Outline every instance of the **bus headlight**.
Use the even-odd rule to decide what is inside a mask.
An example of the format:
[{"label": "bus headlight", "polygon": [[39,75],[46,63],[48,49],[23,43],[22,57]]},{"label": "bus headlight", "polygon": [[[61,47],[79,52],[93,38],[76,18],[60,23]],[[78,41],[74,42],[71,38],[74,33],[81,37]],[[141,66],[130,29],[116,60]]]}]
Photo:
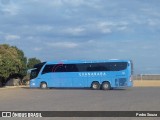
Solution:
[{"label": "bus headlight", "polygon": [[35,86],[35,83],[30,84],[33,86]]},{"label": "bus headlight", "polygon": [[30,79],[30,84],[31,86],[35,86],[35,80],[33,78],[31,81]]}]

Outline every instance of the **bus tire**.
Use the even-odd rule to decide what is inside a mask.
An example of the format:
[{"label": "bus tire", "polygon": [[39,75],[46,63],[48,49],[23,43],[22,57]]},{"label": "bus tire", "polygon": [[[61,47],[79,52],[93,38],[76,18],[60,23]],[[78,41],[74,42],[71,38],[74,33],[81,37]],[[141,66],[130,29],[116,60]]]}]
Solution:
[{"label": "bus tire", "polygon": [[103,82],[101,86],[101,89],[104,90],[110,90],[111,88],[111,86],[109,82]]},{"label": "bus tire", "polygon": [[99,82],[92,82],[91,87],[93,90],[99,90],[100,89],[100,85]]},{"label": "bus tire", "polygon": [[47,83],[46,82],[42,82],[40,85],[40,88],[43,89],[47,89]]}]

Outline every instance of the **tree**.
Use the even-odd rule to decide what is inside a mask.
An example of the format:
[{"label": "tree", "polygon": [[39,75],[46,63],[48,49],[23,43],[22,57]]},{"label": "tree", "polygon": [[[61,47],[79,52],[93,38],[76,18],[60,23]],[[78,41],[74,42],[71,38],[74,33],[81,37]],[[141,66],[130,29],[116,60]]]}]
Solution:
[{"label": "tree", "polygon": [[2,83],[6,83],[6,81],[12,78],[20,78],[22,80],[23,77],[26,76],[27,72],[27,69],[33,68],[34,65],[40,63],[41,61],[39,59],[33,58],[28,59],[28,64],[27,62],[27,58],[25,56],[23,51],[19,49],[15,46],[11,46],[6,44],[1,44],[0,47],[0,85],[1,87]]},{"label": "tree", "polygon": [[1,46],[0,44],[0,77],[2,77],[6,79],[11,75],[16,74],[21,74],[23,77],[26,73],[26,67],[27,59],[24,55],[23,51],[19,49],[16,47],[10,46],[6,44],[2,44]]},{"label": "tree", "polygon": [[12,48],[16,49],[18,56],[19,61],[20,59],[21,65],[19,69],[19,74],[22,74],[20,75],[25,76],[27,73],[27,59],[24,55],[23,51],[19,49],[15,46]]},{"label": "tree", "polygon": [[35,64],[41,63],[41,61],[39,59],[35,58],[29,58],[28,61],[27,65],[27,69],[29,69],[33,68]]}]

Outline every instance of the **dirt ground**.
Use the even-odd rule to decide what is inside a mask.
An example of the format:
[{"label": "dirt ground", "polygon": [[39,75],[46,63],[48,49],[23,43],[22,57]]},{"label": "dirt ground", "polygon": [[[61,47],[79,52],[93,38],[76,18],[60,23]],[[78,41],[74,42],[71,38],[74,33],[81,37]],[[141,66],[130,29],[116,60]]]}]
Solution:
[{"label": "dirt ground", "polygon": [[136,87],[160,87],[160,80],[134,80],[133,82],[133,86]]}]

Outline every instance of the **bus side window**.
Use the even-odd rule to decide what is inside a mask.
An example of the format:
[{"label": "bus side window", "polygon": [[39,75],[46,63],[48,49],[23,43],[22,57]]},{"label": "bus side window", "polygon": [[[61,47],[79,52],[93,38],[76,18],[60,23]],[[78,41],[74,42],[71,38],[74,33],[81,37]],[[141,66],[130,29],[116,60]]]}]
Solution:
[{"label": "bus side window", "polygon": [[60,66],[56,68],[55,72],[66,72],[66,70],[65,65],[61,66]]},{"label": "bus side window", "polygon": [[76,65],[74,64],[66,64],[66,72],[78,72],[78,69]]}]

